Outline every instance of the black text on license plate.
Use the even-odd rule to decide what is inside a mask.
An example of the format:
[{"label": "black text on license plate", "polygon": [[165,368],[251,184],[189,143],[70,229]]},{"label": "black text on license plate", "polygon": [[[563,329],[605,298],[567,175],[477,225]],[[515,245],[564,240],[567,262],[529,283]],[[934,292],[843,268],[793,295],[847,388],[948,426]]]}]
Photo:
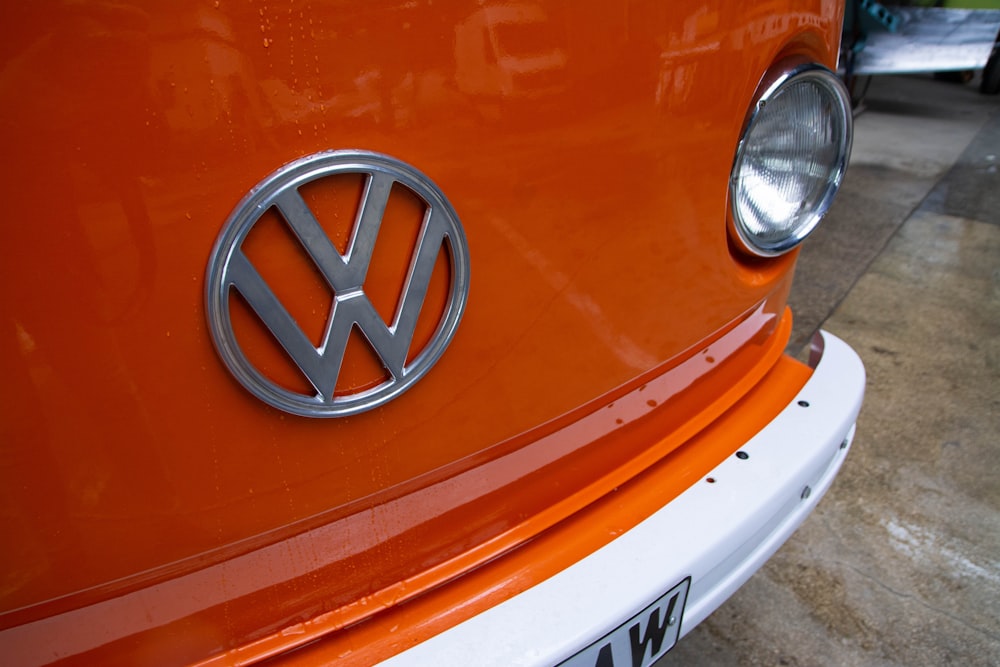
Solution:
[{"label": "black text on license plate", "polygon": [[571,658],[561,663],[559,667],[648,667],[673,647],[679,636],[682,615],[690,584],[690,578],[687,578],[620,626]]}]

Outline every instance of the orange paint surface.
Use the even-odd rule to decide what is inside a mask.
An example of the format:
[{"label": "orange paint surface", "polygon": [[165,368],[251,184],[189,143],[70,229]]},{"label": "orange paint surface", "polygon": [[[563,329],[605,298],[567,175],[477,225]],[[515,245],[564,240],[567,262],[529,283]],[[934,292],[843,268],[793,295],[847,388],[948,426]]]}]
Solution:
[{"label": "orange paint surface", "polygon": [[[841,17],[820,12],[830,3],[490,2],[183,2],[152,9],[121,3],[8,2],[0,21],[16,28],[0,47],[0,112],[5,212],[0,228],[0,540],[0,653],[26,665],[67,657],[83,664],[158,660],[178,664],[258,658],[369,618],[341,640],[362,656],[386,655],[393,647],[361,650],[394,614],[404,614],[410,641],[528,585],[594,548],[593,535],[568,541],[559,559],[534,561],[526,540],[556,535],[591,510],[624,527],[656,508],[647,487],[608,510],[607,493],[646,474],[668,479],[660,505],[725,454],[693,443],[760,380],[789,391],[804,379],[779,358],[790,325],[784,306],[795,256],[752,262],[733,252],[726,233],[728,175],[745,114],[763,72],[782,54],[796,52],[833,66]],[[378,151],[412,164],[439,185],[461,217],[471,252],[471,286],[466,313],[450,346],[428,375],[397,400],[359,416],[316,420],[284,414],[260,402],[234,380],[213,349],[204,314],[205,267],[218,234],[237,202],[268,173],[306,154],[343,147]],[[310,337],[320,336],[332,295],[277,221],[255,229],[245,248]],[[393,201],[372,263],[372,299],[385,317],[395,308],[421,202]],[[249,356],[290,387],[304,383],[252,314],[237,306],[237,330]],[[336,245],[348,238],[356,183],[304,194]],[[359,339],[349,346],[343,390],[362,389],[381,377],[376,358]],[[429,338],[444,300],[447,265],[440,260],[416,345]],[[450,580],[458,591],[376,613]],[[756,417],[742,416],[725,428],[733,436],[752,433]],[[461,574],[515,548],[515,553],[466,578]],[[685,474],[664,465],[683,452]]]}]

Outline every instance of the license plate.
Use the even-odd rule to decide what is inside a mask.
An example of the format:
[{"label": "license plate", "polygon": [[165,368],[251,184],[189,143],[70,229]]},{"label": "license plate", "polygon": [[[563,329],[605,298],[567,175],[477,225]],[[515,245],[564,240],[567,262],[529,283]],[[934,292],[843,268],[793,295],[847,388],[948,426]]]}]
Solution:
[{"label": "license plate", "polygon": [[675,645],[679,636],[682,616],[690,584],[690,577],[675,586],[662,596],[614,630],[572,657],[560,664],[559,667],[648,667],[665,654]]}]

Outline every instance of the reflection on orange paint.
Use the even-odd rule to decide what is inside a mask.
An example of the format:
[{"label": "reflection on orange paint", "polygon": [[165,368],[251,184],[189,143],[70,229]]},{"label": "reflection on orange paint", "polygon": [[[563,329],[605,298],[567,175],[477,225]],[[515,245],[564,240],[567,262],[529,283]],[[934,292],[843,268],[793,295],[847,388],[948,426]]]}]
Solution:
[{"label": "reflection on orange paint", "polygon": [[[46,1],[5,5],[0,20],[17,28],[0,47],[0,139],[4,148],[4,222],[0,226],[0,448],[0,652],[13,662],[99,664],[110,662],[227,663],[264,657],[325,636],[315,655],[349,651],[360,663],[387,654],[518,591],[597,547],[607,534],[587,525],[628,527],[676,494],[760,425],[804,379],[805,370],[780,356],[790,324],[784,306],[795,256],[751,263],[732,251],[726,236],[727,178],[746,109],[763,72],[784,53],[799,52],[832,66],[840,23],[827,2],[551,2],[218,3],[186,0],[161,7]],[[472,259],[467,311],[450,346],[428,375],[401,397],[375,410],[348,418],[312,420],[281,413],[257,400],[232,378],[213,350],[203,311],[206,263],[222,226],[245,193],[280,166],[316,151],[349,148],[382,152],[413,165],[440,186],[463,221]],[[245,250],[313,341],[321,335],[333,295],[277,216],[252,231]],[[388,322],[397,302],[423,203],[394,191],[366,288]],[[288,387],[309,388],[254,314],[232,298],[238,338],[249,359]],[[343,254],[361,183],[315,184],[301,191]],[[411,356],[430,338],[443,310],[450,277],[442,254]],[[345,386],[360,391],[384,372],[360,335],[351,347]]]}]

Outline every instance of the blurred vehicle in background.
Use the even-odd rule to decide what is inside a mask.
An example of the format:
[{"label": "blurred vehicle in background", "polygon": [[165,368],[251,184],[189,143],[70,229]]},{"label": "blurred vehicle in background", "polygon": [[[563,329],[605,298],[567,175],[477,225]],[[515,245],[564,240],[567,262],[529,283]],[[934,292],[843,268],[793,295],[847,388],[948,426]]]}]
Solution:
[{"label": "blurred vehicle in background", "polygon": [[872,75],[934,72],[940,77],[960,81],[968,81],[975,71],[981,70],[980,89],[984,94],[997,94],[1000,90],[1000,4],[997,0],[966,0],[881,4],[872,0],[849,0],[846,6],[841,73],[856,102],[861,99]]}]

